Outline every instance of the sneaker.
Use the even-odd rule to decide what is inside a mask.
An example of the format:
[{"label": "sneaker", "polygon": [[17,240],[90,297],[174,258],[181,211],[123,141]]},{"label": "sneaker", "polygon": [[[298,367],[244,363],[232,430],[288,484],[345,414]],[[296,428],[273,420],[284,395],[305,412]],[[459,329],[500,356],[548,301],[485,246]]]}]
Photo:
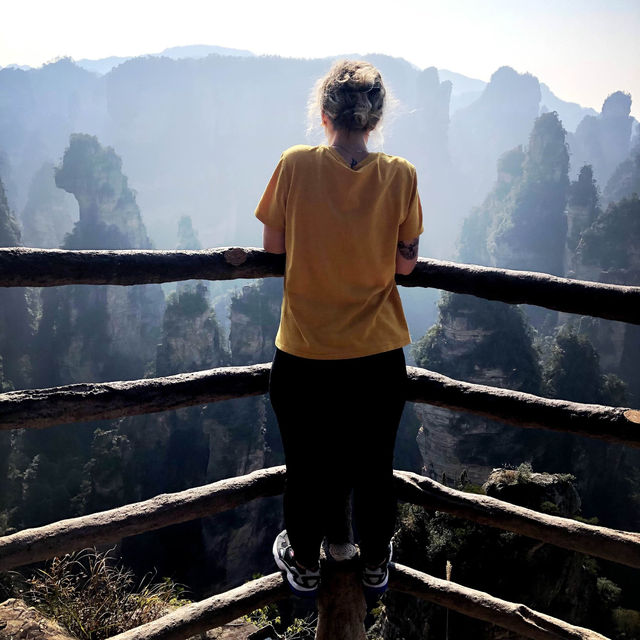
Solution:
[{"label": "sneaker", "polygon": [[363,564],[361,576],[362,582],[365,590],[365,594],[368,598],[373,596],[378,597],[382,595],[388,588],[389,570],[389,564],[391,560],[393,551],[392,543],[390,541],[387,555],[381,563],[374,565]]},{"label": "sneaker", "polygon": [[316,597],[320,579],[320,570],[319,565],[311,569],[307,569],[300,566],[294,561],[294,553],[289,541],[287,532],[284,529],[276,538],[273,545],[273,553],[274,559],[279,569],[284,572],[290,588],[294,594],[300,597]]}]

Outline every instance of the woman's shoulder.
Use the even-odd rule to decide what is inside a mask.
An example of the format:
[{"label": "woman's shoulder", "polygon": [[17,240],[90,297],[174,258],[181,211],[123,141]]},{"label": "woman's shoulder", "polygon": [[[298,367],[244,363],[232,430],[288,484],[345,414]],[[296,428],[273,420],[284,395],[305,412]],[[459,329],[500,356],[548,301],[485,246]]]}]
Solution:
[{"label": "woman's shoulder", "polygon": [[392,155],[383,152],[379,152],[380,161],[385,164],[397,170],[402,170],[406,171],[410,173],[415,173],[416,170],[414,165],[404,157]]},{"label": "woman's shoulder", "polygon": [[282,153],[282,157],[288,160],[294,160],[312,156],[318,152],[323,148],[319,146],[313,146],[300,144],[292,146],[287,149]]}]

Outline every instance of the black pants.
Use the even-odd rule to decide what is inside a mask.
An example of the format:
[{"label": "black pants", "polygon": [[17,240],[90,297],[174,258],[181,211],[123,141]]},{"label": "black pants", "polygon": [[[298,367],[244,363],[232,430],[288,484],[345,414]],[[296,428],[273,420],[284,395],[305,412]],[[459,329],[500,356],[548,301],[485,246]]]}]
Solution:
[{"label": "black pants", "polygon": [[394,445],[398,426],[406,398],[406,366],[402,348],[374,355],[346,360],[316,360],[301,358],[276,350],[270,377],[270,399],[277,417],[284,448],[287,470],[287,480],[284,499],[285,524],[297,560],[304,566],[313,566],[318,562],[319,548],[324,535],[332,542],[344,542],[344,505],[353,493],[353,514],[363,559],[372,563],[383,560],[395,525],[396,501],[392,482]]}]

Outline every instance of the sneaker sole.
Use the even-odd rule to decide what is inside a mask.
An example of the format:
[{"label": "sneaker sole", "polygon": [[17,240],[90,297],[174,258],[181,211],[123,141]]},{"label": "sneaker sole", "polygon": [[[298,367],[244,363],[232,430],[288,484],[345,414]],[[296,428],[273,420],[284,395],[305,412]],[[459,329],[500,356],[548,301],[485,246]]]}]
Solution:
[{"label": "sneaker sole", "polygon": [[300,597],[308,598],[317,596],[317,588],[306,588],[302,587],[293,581],[293,580],[287,566],[279,556],[278,549],[278,538],[275,539],[273,546],[272,551],[275,562],[279,569],[284,572],[289,587],[294,594]]}]

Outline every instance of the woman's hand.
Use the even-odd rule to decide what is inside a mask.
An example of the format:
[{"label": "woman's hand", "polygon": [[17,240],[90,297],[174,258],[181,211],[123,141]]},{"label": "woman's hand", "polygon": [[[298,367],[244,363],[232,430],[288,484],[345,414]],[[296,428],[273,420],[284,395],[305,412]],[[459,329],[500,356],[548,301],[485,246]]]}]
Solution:
[{"label": "woman's hand", "polygon": [[285,231],[264,225],[263,234],[263,246],[264,250],[270,253],[279,254],[285,253]]}]

